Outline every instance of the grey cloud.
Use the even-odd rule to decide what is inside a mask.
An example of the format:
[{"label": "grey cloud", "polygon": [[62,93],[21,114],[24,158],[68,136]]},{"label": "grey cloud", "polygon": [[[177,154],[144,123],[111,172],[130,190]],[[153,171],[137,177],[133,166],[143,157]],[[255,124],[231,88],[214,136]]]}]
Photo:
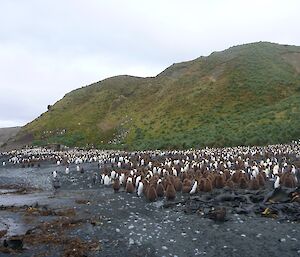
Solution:
[{"label": "grey cloud", "polygon": [[273,0],[240,1],[236,0],[222,1],[218,0],[206,1],[155,0],[151,1],[127,0],[102,1],[98,0],[1,0],[0,8],[0,90],[6,94],[0,94],[0,127],[6,124],[28,122],[43,112],[48,104],[57,101],[68,91],[114,75],[127,74],[142,76],[153,76],[173,63],[193,59],[201,55],[207,55],[216,50],[223,50],[233,45],[257,41],[270,41],[279,43],[300,45],[300,36],[297,32],[300,21],[299,15],[300,1],[292,0],[288,2]]}]

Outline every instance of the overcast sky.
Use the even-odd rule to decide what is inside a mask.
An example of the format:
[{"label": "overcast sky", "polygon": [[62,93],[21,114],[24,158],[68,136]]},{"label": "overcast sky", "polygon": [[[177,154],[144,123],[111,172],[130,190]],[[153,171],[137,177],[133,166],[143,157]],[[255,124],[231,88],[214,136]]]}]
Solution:
[{"label": "overcast sky", "polygon": [[286,44],[300,45],[300,14],[300,0],[271,1],[257,0],[193,0],[119,0],[4,0],[0,0],[0,127],[24,125],[46,111],[48,104],[53,104],[71,90],[115,75],[126,74],[140,76],[154,76],[173,63],[192,59],[239,44],[260,41],[268,41]]}]

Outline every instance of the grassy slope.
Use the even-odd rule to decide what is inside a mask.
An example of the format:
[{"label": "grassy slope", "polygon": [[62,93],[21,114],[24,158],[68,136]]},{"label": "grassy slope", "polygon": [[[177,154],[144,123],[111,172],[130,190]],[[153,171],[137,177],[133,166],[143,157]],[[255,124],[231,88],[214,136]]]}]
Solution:
[{"label": "grassy slope", "polygon": [[8,127],[4,128],[0,128],[0,147],[9,139],[15,136],[19,132],[20,128],[21,127]]},{"label": "grassy slope", "polygon": [[[80,145],[93,144],[98,147],[109,148],[147,149],[152,148],[181,148],[205,146],[251,145],[286,142],[300,137],[300,74],[296,66],[300,64],[300,47],[285,46],[263,42],[232,47],[222,52],[216,52],[207,57],[202,57],[192,61],[173,65],[154,78],[141,78],[126,76],[113,77],[83,88],[70,92],[47,112],[24,127],[19,135],[34,134],[35,143],[57,142],[69,145]],[[114,139],[118,139],[116,144],[109,143]],[[66,128],[66,133],[60,134],[61,130]]]}]

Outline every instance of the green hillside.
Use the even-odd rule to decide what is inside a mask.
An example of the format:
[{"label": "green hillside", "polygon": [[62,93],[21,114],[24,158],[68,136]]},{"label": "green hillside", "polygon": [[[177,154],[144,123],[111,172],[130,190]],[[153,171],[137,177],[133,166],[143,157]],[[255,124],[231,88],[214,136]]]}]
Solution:
[{"label": "green hillside", "polygon": [[101,148],[140,149],[175,148],[184,148],[210,146],[257,145],[286,142],[300,138],[300,46],[288,46],[262,42],[232,47],[222,52],[215,52],[207,57],[201,57],[188,62],[174,64],[155,77],[151,78],[142,78],[127,76],[119,76],[107,79],[73,91],[67,94],[45,113],[24,127],[18,135],[18,141],[28,137],[35,144],[60,143],[71,146],[84,146],[91,145]]}]

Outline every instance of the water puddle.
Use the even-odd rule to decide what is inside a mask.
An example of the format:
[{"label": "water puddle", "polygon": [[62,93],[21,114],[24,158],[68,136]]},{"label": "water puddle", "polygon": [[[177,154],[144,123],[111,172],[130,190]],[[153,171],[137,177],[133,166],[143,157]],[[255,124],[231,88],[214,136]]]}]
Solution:
[{"label": "water puddle", "polygon": [[13,217],[11,213],[4,214],[6,213],[1,213],[0,222],[0,230],[7,230],[6,236],[8,237],[11,236],[20,235],[26,233],[27,229],[28,231],[28,226],[27,226],[22,222],[21,221],[21,217],[20,219],[19,215],[13,215]]},{"label": "water puddle", "polygon": [[14,205],[15,206],[32,205],[36,203],[37,202],[44,202],[48,199],[51,194],[48,192],[38,192],[40,193],[26,194],[22,195],[8,194],[1,195],[0,201],[0,205],[6,206],[10,206]]},{"label": "water puddle", "polygon": [[0,194],[5,194],[14,193],[18,192],[18,189],[0,189]]}]

